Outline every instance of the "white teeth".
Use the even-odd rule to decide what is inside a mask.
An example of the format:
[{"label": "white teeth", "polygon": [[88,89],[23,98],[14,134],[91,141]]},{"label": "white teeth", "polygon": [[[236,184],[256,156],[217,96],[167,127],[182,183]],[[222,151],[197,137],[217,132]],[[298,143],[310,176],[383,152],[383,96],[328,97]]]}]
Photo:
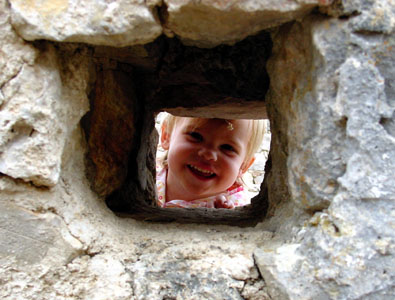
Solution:
[{"label": "white teeth", "polygon": [[213,175],[214,173],[210,171],[198,168],[198,167],[191,165],[189,165],[190,167],[202,173],[209,175]]}]

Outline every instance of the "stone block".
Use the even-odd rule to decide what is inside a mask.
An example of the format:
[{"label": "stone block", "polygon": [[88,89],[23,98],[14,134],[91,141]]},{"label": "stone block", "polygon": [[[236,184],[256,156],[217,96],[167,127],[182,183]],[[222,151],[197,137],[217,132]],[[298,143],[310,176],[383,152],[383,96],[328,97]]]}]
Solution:
[{"label": "stone block", "polygon": [[[0,172],[11,177],[33,182],[35,185],[46,186],[54,186],[57,182],[60,175],[61,159],[66,138],[79,121],[87,109],[87,99],[85,90],[87,82],[86,78],[87,70],[80,71],[84,65],[81,61],[79,66],[73,66],[73,62],[65,63],[60,71],[59,61],[53,48],[49,47],[36,60],[34,65],[23,64],[17,74],[2,86],[2,92],[4,97],[3,104],[0,110],[0,156]],[[73,74],[67,74],[68,78],[67,82],[62,82],[62,76],[69,72]],[[82,82],[82,86],[76,87],[74,82]]]},{"label": "stone block", "polygon": [[298,251],[300,244],[294,244],[274,245],[258,249],[254,253],[254,257],[258,267],[263,277],[269,288],[269,294],[273,299],[286,300],[297,300],[301,299],[310,300],[325,300],[330,299],[320,288],[320,287],[312,282],[304,282],[303,275],[299,277],[294,274],[304,274],[304,262],[305,258]]},{"label": "stone block", "polygon": [[139,0],[130,1],[126,0],[109,2],[104,0],[98,1],[92,0],[76,1],[61,0],[53,1],[43,0],[33,1],[10,0],[12,15],[12,24],[20,35],[28,41],[43,39],[66,42],[79,42],[97,45],[103,45],[120,47],[146,43],[152,41],[162,33],[162,28],[155,14],[154,5],[159,1],[150,1],[148,6],[147,1]]},{"label": "stone block", "polygon": [[0,103],[4,103],[4,96],[1,91],[1,87],[12,78],[15,77],[25,63],[32,65],[36,59],[37,51],[30,45],[26,43],[14,32],[10,23],[10,15],[9,10],[5,1],[0,1],[0,38],[1,42],[0,49],[0,67],[1,71],[0,76]]},{"label": "stone block", "polygon": [[215,1],[205,0],[201,1],[181,0],[165,0],[166,10],[163,14],[164,18],[164,32],[169,35],[176,34],[186,45],[194,45],[200,47],[213,47],[222,44],[227,44],[232,45],[236,42],[265,29],[271,28],[306,15],[316,6],[321,5],[328,5],[331,1],[308,0],[296,1],[277,1],[267,0],[263,1],[253,0],[231,1]]},{"label": "stone block", "polygon": [[0,261],[7,258],[11,261],[14,257],[18,264],[26,266],[30,264],[41,264],[44,269],[53,266],[67,263],[80,254],[82,250],[82,244],[69,233],[65,224],[61,218],[52,213],[36,214],[18,207],[1,203],[0,206],[1,211],[0,216]]},{"label": "stone block", "polygon": [[[225,244],[218,246],[209,245],[203,242],[191,248],[189,247],[181,247],[178,245],[171,245],[163,249],[157,253],[146,253],[142,255],[138,262],[126,262],[126,268],[132,276],[132,285],[138,299],[161,299],[165,298],[188,299],[242,299],[241,294],[248,280],[252,280],[264,284],[255,267],[252,257],[246,256],[240,253],[232,253],[232,248]],[[264,300],[266,294],[263,288],[256,293]]]}]

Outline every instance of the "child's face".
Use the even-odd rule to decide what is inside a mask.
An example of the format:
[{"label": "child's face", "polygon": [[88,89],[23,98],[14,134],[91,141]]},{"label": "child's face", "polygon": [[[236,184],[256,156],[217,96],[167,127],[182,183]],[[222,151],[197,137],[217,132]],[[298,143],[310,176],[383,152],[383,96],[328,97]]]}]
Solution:
[{"label": "child's face", "polygon": [[190,118],[183,118],[177,121],[174,130],[170,134],[162,134],[162,147],[168,150],[167,201],[176,199],[187,200],[193,200],[208,197],[226,191],[236,181],[237,177],[243,173],[242,166],[246,153],[249,136],[249,124],[247,120],[235,120],[231,121],[234,130],[229,129],[229,123],[219,119],[210,119],[202,125],[197,127],[192,123]]}]

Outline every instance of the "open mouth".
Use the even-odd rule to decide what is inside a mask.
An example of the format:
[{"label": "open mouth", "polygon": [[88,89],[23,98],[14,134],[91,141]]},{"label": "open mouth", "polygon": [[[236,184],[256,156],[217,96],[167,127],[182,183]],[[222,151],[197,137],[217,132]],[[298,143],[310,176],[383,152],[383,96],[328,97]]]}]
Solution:
[{"label": "open mouth", "polygon": [[199,168],[195,166],[191,165],[187,165],[189,169],[190,169],[192,173],[201,177],[208,178],[212,178],[216,176],[217,175],[213,172]]}]

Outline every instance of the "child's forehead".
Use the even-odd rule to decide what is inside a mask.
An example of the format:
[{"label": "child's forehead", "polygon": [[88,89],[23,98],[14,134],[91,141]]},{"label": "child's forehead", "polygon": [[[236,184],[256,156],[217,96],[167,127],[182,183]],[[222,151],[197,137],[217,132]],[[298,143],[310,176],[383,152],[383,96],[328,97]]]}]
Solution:
[{"label": "child's forehead", "polygon": [[197,128],[208,126],[212,125],[214,122],[221,123],[221,121],[213,121],[217,119],[201,118],[183,117],[181,120],[180,124],[181,124],[186,127]]},{"label": "child's forehead", "polygon": [[179,121],[176,123],[179,123],[183,125],[197,127],[210,126],[215,125],[213,126],[223,125],[227,125],[231,129],[232,126],[228,125],[235,124],[239,124],[242,122],[248,122],[248,120],[233,120],[229,119],[213,118],[204,118],[184,117],[179,117]]},{"label": "child's forehead", "polygon": [[184,128],[191,129],[200,129],[207,128],[211,130],[220,130],[227,133],[231,134],[236,131],[243,130],[249,131],[250,127],[250,120],[235,120],[215,118],[197,118],[185,117],[181,117],[177,123]]}]

